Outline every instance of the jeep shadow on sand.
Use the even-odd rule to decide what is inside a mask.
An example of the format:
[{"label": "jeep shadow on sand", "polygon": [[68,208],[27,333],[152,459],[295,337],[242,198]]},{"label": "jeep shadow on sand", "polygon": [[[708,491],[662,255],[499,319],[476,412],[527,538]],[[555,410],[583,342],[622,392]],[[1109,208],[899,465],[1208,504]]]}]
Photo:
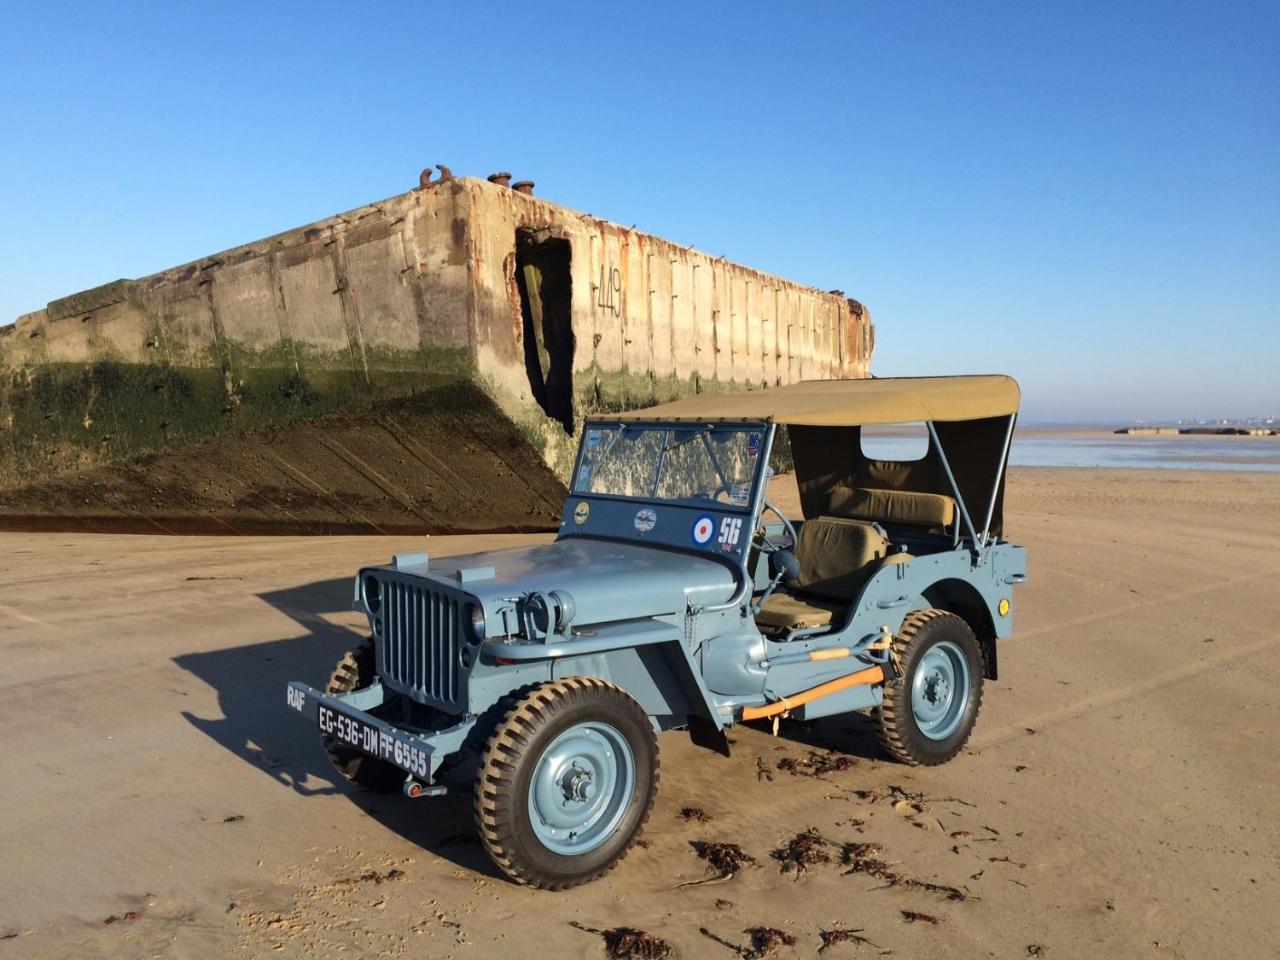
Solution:
[{"label": "jeep shadow on sand", "polygon": [[[421,552],[358,571],[353,602],[368,618],[371,636],[340,660],[323,693],[299,681],[288,684],[287,704],[315,724],[336,770],[361,787],[418,797],[471,792],[479,837],[497,866],[517,882],[558,890],[591,880],[611,869],[636,840],[653,804],[658,784],[657,734],[685,729],[696,743],[728,755],[727,727],[747,720],[809,719],[874,710],[885,749],[902,762],[932,766],[960,753],[976,722],[985,679],[996,679],[998,641],[1012,633],[1012,586],[1026,579],[1025,550],[1002,539],[1002,490],[1020,392],[1007,376],[976,376],[810,382],[748,393],[705,395],[585,423],[559,536],[549,544],[433,560]],[[862,451],[862,426],[924,422],[929,449],[916,461],[873,460]],[[804,519],[791,519],[768,500],[769,458],[780,425],[788,429]]]}]

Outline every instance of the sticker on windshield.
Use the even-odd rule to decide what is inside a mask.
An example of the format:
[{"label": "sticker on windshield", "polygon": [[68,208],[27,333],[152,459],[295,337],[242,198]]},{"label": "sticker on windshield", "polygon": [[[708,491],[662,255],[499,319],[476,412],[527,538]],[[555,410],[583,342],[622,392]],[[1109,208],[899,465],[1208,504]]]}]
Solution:
[{"label": "sticker on windshield", "polygon": [[732,504],[739,506],[748,506],[750,501],[751,483],[735,483],[730,486],[730,500]]},{"label": "sticker on windshield", "polygon": [[602,431],[597,428],[587,430],[585,438],[585,448],[588,453],[593,453],[599,448],[602,438]]},{"label": "sticker on windshield", "polygon": [[742,517],[724,517],[722,521],[718,542],[725,553],[735,551],[741,538]]},{"label": "sticker on windshield", "polygon": [[760,452],[762,445],[762,434],[754,432],[749,434],[748,441],[748,452],[751,457],[756,457]]},{"label": "sticker on windshield", "polygon": [[652,531],[656,525],[657,519],[657,514],[653,509],[647,508],[643,508],[636,513],[634,520],[634,526],[637,531],[641,533],[646,533]]},{"label": "sticker on windshield", "polygon": [[590,512],[590,507],[588,502],[584,501],[580,501],[575,507],[573,513],[573,517],[575,524],[581,526],[588,520]]},{"label": "sticker on windshield", "polygon": [[701,515],[694,523],[691,532],[692,541],[697,545],[703,546],[710,542],[715,532],[715,519],[710,515]]}]

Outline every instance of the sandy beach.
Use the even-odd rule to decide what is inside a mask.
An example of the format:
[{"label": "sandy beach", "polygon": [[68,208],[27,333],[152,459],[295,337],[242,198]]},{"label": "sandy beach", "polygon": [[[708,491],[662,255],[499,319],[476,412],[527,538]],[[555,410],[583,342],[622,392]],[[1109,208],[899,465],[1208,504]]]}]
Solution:
[{"label": "sandy beach", "polygon": [[[823,957],[1202,957],[1269,954],[1280,939],[1280,748],[1274,732],[1280,673],[1280,474],[1023,468],[1010,473],[1006,533],[1030,548],[1030,582],[1019,590],[1015,636],[1000,648],[1001,681],[988,685],[972,746],[948,766],[915,770],[882,759],[869,720],[856,716],[768,730],[735,728],[732,759],[696,750],[681,733],[663,736],[661,796],[642,844],[605,880],[559,895],[516,887],[499,876],[474,838],[469,797],[417,801],[360,794],[334,782],[315,733],[283,706],[287,678],[320,684],[363,623],[350,608],[350,576],[358,564],[414,548],[444,554],[531,541],[529,536],[298,539],[0,533],[0,722],[7,748],[0,757],[4,868],[0,875],[0,957],[493,957],[604,957],[603,930],[626,925],[663,937],[680,957],[731,958],[751,927],[775,927],[796,940],[776,956],[814,957],[829,936]],[[699,841],[736,842],[755,862],[718,881],[695,852]],[[787,844],[809,829],[806,861],[787,862]],[[781,477],[774,495],[795,510],[794,489]]]}]

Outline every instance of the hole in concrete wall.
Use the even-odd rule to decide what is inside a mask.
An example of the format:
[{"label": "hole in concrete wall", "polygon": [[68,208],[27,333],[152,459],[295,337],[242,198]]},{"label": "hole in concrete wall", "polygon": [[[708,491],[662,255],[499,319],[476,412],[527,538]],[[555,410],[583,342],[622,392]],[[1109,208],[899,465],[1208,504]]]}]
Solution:
[{"label": "hole in concrete wall", "polygon": [[516,236],[516,280],[519,291],[524,335],[525,364],[533,396],[545,413],[560,423],[569,435],[574,432],[572,377],[574,342],[571,311],[571,243],[565,239],[545,236],[539,231],[519,230]]}]

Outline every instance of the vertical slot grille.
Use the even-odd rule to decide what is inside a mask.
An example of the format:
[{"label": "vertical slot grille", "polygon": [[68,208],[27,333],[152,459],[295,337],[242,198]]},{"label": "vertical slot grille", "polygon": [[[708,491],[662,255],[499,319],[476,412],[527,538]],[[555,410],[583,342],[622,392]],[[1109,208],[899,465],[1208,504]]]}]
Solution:
[{"label": "vertical slot grille", "polygon": [[384,681],[418,699],[453,706],[458,701],[460,636],[459,602],[452,595],[415,584],[380,578],[382,596],[382,655],[381,672]]}]

